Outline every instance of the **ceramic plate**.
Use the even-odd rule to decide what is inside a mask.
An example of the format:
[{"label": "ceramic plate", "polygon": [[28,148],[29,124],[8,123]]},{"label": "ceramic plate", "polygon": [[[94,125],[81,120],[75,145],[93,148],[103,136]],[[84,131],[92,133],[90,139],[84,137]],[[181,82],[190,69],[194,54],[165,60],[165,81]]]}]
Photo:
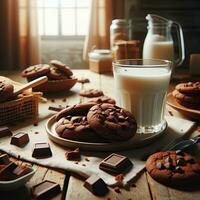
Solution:
[{"label": "ceramic plate", "polygon": [[164,134],[167,127],[167,124],[165,128],[162,132],[151,134],[137,134],[131,139],[127,141],[122,142],[104,143],[92,143],[76,141],[63,138],[59,137],[55,130],[56,121],[55,120],[55,115],[48,120],[48,121],[46,125],[46,130],[50,139],[56,143],[60,145],[69,147],[73,148],[77,148],[78,147],[84,150],[88,150],[89,151],[93,150],[98,151],[118,151],[141,147],[154,141],[161,135]]},{"label": "ceramic plate", "polygon": [[200,120],[200,110],[191,109],[179,104],[174,98],[172,94],[173,93],[169,93],[167,96],[167,104],[176,109],[184,114],[189,116],[195,119]]},{"label": "ceramic plate", "polygon": [[24,185],[28,180],[32,177],[36,170],[32,168],[31,167],[32,171],[27,174],[26,174],[23,176],[13,180],[9,181],[0,181],[0,189],[3,190],[13,190]]}]

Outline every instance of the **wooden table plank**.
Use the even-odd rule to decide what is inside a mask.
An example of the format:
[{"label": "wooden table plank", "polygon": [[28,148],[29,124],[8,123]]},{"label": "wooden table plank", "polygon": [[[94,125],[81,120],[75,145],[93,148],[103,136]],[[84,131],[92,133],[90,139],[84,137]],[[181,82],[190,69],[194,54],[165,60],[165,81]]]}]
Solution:
[{"label": "wooden table plank", "polygon": [[145,174],[144,174],[135,182],[135,186],[130,188],[129,190],[121,189],[120,188],[121,193],[118,193],[114,191],[114,189],[109,187],[109,191],[107,195],[103,197],[98,197],[94,195],[90,192],[84,187],[83,186],[83,181],[77,178],[78,177],[71,176],[69,181],[68,192],[67,190],[66,200],[73,200],[77,199],[86,200],[95,200],[106,199],[115,200],[113,199],[120,200],[141,200],[141,199],[145,200],[149,200],[151,199],[147,182]]}]

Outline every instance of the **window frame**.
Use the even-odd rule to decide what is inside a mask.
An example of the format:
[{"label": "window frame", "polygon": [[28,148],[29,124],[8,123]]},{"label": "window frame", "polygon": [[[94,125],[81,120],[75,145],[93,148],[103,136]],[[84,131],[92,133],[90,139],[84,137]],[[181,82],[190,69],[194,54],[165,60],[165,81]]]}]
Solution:
[{"label": "window frame", "polygon": [[[40,35],[40,36],[42,40],[80,40],[80,41],[85,39],[86,35],[77,35],[77,9],[82,8],[87,9],[85,8],[89,9],[89,5],[88,7],[82,6],[78,7],[77,5],[77,1],[79,0],[75,0],[75,7],[62,7],[61,4],[61,0],[58,0],[58,5],[57,7],[45,6],[44,2],[45,0],[43,1],[43,6],[38,6],[37,4],[37,10],[42,9],[43,13],[43,17],[44,31],[43,33],[45,33],[45,19],[44,14],[46,9],[51,8],[57,9],[58,11],[58,35],[44,35],[46,34]],[[76,24],[75,27],[75,35],[63,35],[62,32],[61,17],[62,13],[61,12],[62,8],[73,9],[75,10],[75,20],[74,20]],[[41,0],[37,0],[39,1]]]}]

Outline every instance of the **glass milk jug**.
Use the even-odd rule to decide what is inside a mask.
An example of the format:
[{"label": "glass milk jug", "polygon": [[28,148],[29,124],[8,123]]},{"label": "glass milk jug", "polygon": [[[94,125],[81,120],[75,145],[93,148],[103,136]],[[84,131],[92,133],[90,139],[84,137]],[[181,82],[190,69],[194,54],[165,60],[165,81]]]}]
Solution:
[{"label": "glass milk jug", "polygon": [[[143,49],[143,59],[162,59],[172,61],[173,65],[177,66],[181,65],[184,60],[185,56],[184,42],[182,29],[180,24],[167,19],[157,15],[151,14],[149,14],[145,17],[148,21],[148,32],[145,39]],[[175,58],[174,53],[174,42],[172,38],[171,30],[172,26],[176,28],[177,37],[178,41],[178,58]]]}]

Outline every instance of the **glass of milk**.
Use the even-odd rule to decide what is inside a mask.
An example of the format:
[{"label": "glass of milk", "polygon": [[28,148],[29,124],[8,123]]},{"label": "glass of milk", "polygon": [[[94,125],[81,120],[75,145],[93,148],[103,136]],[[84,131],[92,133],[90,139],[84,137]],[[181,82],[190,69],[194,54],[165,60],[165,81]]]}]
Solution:
[{"label": "glass of milk", "polygon": [[132,112],[136,119],[138,127],[137,129],[137,133],[146,134],[151,134],[162,132],[166,127],[166,121],[164,117],[166,101],[166,97],[167,91],[169,85],[171,73],[171,69],[172,65],[170,61],[165,60],[153,59],[127,59],[123,60],[118,60],[113,62],[113,68],[115,85],[117,100],[118,105]]}]

